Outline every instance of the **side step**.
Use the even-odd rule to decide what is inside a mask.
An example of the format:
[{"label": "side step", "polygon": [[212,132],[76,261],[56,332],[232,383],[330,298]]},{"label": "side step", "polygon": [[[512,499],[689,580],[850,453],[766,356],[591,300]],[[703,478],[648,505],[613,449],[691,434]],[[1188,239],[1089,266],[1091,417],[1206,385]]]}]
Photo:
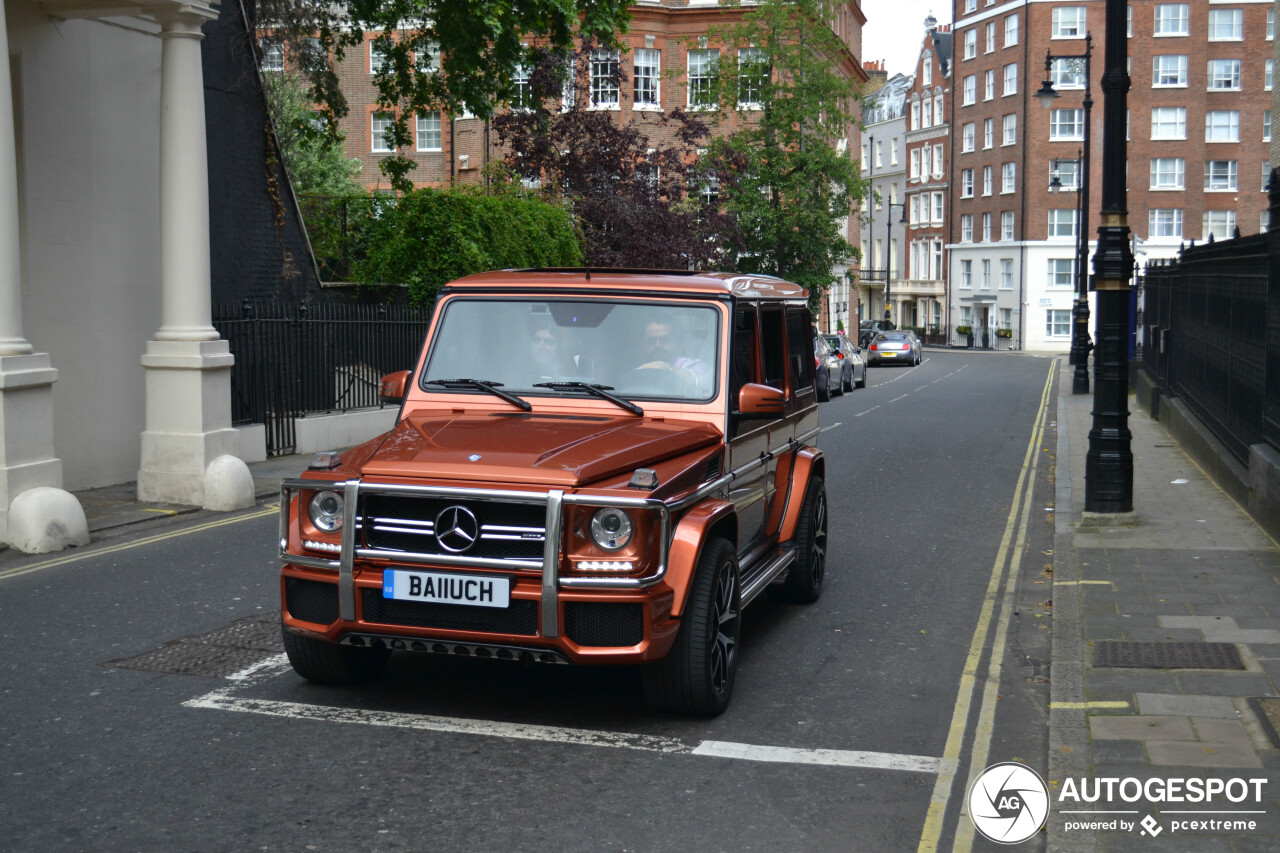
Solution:
[{"label": "side step", "polygon": [[796,553],[794,545],[787,544],[780,547],[778,551],[769,559],[761,562],[758,569],[754,570],[749,577],[743,579],[742,584],[741,602],[744,607],[764,590],[768,585],[782,576],[796,560]]}]

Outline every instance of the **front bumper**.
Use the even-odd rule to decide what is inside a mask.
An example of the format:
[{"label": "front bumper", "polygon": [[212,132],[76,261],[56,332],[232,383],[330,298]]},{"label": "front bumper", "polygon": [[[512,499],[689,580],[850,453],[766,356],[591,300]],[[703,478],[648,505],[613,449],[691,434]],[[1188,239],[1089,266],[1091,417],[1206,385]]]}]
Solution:
[{"label": "front bumper", "polygon": [[[280,536],[282,610],[285,628],[332,642],[385,644],[393,647],[437,652],[436,646],[480,649],[527,652],[540,660],[543,653],[579,663],[638,662],[664,656],[680,624],[670,617],[674,593],[664,581],[667,567],[672,512],[685,502],[669,505],[650,498],[569,494],[554,489],[547,492],[374,483],[353,479],[334,484],[301,478],[282,482]],[[370,546],[368,529],[381,519],[361,516],[362,499],[369,496],[522,507],[542,519],[540,528],[521,527],[523,541],[540,541],[541,560],[531,553],[522,557],[436,553]],[[643,576],[563,576],[562,525],[566,504],[624,507],[657,512],[659,552],[652,568]],[[382,597],[383,569],[440,570],[492,577],[499,574],[511,579],[510,604],[504,608],[402,601]],[[344,516],[338,560],[306,553],[299,530],[292,526],[290,510],[301,511],[307,493],[324,488],[343,492]]]},{"label": "front bumper", "polygon": [[282,611],[285,628],[326,641],[356,646],[381,645],[394,649],[456,655],[584,664],[635,663],[662,658],[669,650],[680,623],[671,617],[673,593],[664,583],[633,592],[561,591],[555,600],[555,632],[551,635],[543,621],[543,592],[537,578],[516,578],[508,608],[410,602],[383,598],[381,568],[361,567],[355,573],[355,619],[339,617],[339,588],[333,573],[286,563],[281,576]]}]

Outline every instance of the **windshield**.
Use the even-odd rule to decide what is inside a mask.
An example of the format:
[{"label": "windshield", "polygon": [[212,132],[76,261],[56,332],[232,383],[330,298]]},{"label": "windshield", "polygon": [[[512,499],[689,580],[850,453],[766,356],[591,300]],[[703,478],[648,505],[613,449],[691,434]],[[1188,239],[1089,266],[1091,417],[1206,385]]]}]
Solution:
[{"label": "windshield", "polygon": [[435,333],[422,384],[429,390],[441,390],[431,383],[465,378],[501,384],[502,390],[523,396],[587,394],[583,389],[538,387],[542,383],[582,382],[611,387],[617,397],[671,399],[696,403],[713,399],[717,389],[720,311],[708,304],[470,298],[456,298],[448,302]]}]

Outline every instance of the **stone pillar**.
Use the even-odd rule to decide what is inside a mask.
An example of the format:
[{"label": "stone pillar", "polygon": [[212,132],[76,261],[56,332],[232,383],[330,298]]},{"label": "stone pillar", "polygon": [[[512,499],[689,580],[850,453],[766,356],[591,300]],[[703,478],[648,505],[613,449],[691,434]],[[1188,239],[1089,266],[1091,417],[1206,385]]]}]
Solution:
[{"label": "stone pillar", "polygon": [[54,456],[52,384],[58,378],[48,353],[37,353],[23,335],[22,320],[21,248],[19,234],[16,143],[6,17],[0,2],[0,540],[26,553],[40,553],[89,542],[86,519],[78,501],[62,489],[62,462]]},{"label": "stone pillar", "polygon": [[208,185],[200,26],[213,16],[185,6],[155,15],[161,24],[160,187],[162,325],[147,346],[141,361],[146,370],[146,416],[137,486],[139,500],[201,505],[211,509],[227,510],[252,505],[254,497],[249,469],[237,457],[238,433],[230,424],[230,369],[235,359],[212,325]]}]

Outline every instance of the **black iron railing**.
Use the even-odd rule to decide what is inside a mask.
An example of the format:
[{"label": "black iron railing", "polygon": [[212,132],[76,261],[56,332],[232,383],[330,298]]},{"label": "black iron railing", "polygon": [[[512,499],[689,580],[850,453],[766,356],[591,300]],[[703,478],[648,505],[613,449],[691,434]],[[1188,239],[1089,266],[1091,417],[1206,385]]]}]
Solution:
[{"label": "black iron railing", "polygon": [[1186,405],[1243,465],[1248,463],[1249,446],[1264,441],[1280,448],[1280,424],[1274,420],[1280,406],[1280,306],[1269,294],[1280,291],[1280,281],[1268,282],[1268,235],[1263,234],[1184,248],[1176,259],[1150,262],[1142,279],[1141,342],[1140,360],[1163,395],[1180,397]]},{"label": "black iron railing", "polygon": [[268,456],[294,452],[297,443],[293,419],[311,414],[340,412],[379,406],[378,389],[382,375],[413,367],[427,329],[430,310],[405,306],[339,304],[305,305],[293,303],[248,301],[214,307],[214,326],[228,343],[235,358],[231,379],[233,425],[265,424]]}]

